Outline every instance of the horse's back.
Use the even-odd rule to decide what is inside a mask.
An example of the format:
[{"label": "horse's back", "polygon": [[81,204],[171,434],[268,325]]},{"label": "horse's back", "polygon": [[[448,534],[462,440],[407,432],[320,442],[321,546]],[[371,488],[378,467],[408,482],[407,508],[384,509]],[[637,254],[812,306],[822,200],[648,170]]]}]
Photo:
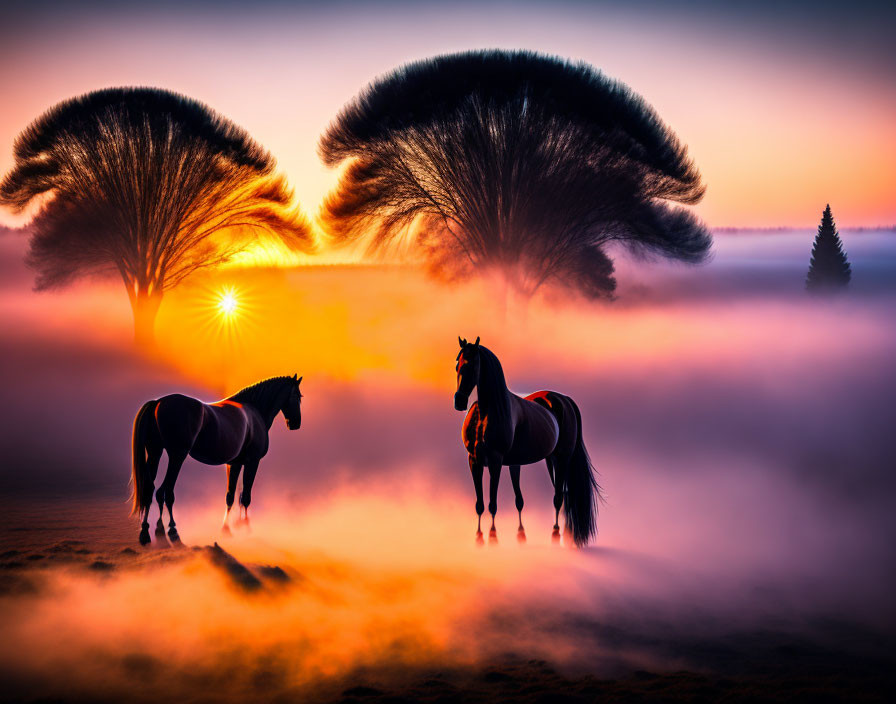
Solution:
[{"label": "horse's back", "polygon": [[207,464],[220,464],[229,463],[241,454],[251,433],[252,419],[248,410],[241,404],[231,401],[224,401],[216,403],[203,405],[204,417],[202,426],[190,454],[196,459]]},{"label": "horse's back", "polygon": [[514,396],[512,402],[512,410],[514,421],[513,441],[510,450],[504,455],[504,465],[531,464],[544,459],[553,452],[558,440],[559,426],[554,416],[549,410],[527,398]]},{"label": "horse's back", "polygon": [[[512,410],[514,427],[511,447],[503,455],[502,464],[507,465],[522,465],[535,463],[559,451],[566,453],[569,442],[569,419],[573,417],[570,408],[571,399],[553,391],[540,391],[526,397],[512,396]],[[472,404],[464,420],[462,435],[465,448],[477,464],[486,464],[489,451],[487,438],[488,418],[482,416],[478,402]]]},{"label": "horse's back", "polygon": [[250,420],[246,411],[241,404],[228,401],[210,404],[182,394],[172,394],[159,399],[156,409],[156,419],[166,450],[188,454],[198,461],[208,464],[222,464],[230,462],[241,452],[249,432]]},{"label": "horse's back", "polygon": [[547,410],[554,418],[558,426],[558,437],[554,453],[564,457],[570,455],[576,442],[578,432],[577,427],[577,413],[575,403],[570,397],[555,391],[543,390],[526,396],[525,400],[530,401]]},{"label": "horse's back", "polygon": [[166,443],[181,441],[181,444],[191,443],[199,431],[203,418],[202,402],[194,398],[178,393],[163,396],[157,401],[154,413],[159,430]]}]

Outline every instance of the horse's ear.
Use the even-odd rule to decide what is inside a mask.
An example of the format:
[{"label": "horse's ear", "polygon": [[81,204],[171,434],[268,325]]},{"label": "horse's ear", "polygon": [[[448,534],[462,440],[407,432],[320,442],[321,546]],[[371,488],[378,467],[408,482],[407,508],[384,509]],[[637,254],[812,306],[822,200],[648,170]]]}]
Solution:
[{"label": "horse's ear", "polygon": [[465,346],[466,342],[466,340],[462,339],[459,335],[458,337],[458,341],[461,348],[461,349]]},{"label": "horse's ear", "polygon": [[474,344],[476,345],[474,346],[479,346],[480,341],[480,337],[478,335]]},{"label": "horse's ear", "polygon": [[298,377],[297,381],[297,385],[300,384],[303,378],[304,377]]},{"label": "horse's ear", "polygon": [[298,379],[297,378],[297,374],[294,374],[293,379],[294,380]]}]

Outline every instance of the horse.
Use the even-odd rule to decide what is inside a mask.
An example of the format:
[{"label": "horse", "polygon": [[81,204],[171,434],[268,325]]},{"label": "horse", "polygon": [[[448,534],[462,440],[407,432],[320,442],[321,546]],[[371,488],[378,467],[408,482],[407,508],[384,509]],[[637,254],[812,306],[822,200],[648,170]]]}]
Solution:
[{"label": "horse", "polygon": [[155,494],[160,513],[156,529],[156,539],[164,539],[163,504],[167,506],[169,517],[168,536],[174,543],[179,539],[173,514],[174,488],[180,470],[187,456],[209,465],[227,464],[226,508],[222,530],[229,535],[228,519],[241,469],[244,475],[240,496],[240,521],[247,521],[252,489],[259,463],[269,449],[269,431],[277,414],[282,413],[290,431],[301,427],[301,378],[295,375],[270,378],[247,387],[225,399],[209,404],[181,394],[172,394],[144,403],[135,417],[132,441],[132,514],[143,517],[139,541],[144,546],[151,542],[148,520],[155,480],[163,450],[168,453],[168,465],[164,479]]},{"label": "horse", "polygon": [[566,527],[578,547],[586,545],[596,534],[597,501],[603,501],[602,490],[595,478],[595,472],[583,439],[581,413],[572,398],[554,391],[539,391],[522,398],[507,388],[502,366],[496,355],[480,343],[479,336],[473,344],[459,337],[460,350],[456,359],[457,384],[454,402],[456,411],[466,411],[472,391],[477,388],[477,398],[465,416],[462,433],[463,444],[467,451],[476,495],[475,509],[478,515],[477,542],[482,542],[481,517],[484,511],[483,494],[483,468],[488,467],[490,483],[490,500],[488,508],[492,518],[490,541],[496,541],[495,517],[497,510],[497,493],[502,466],[508,466],[519,515],[518,540],[525,541],[522,513],[524,502],[520,487],[520,466],[545,460],[554,491],[555,522],[552,535],[555,542],[559,541],[559,511],[564,506]]}]

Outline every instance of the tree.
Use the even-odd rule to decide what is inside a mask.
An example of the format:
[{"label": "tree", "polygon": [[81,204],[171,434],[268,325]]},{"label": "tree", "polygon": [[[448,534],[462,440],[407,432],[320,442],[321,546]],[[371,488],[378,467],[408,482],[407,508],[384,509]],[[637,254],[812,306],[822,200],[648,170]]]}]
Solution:
[{"label": "tree", "polygon": [[322,205],[321,218],[336,243],[365,242],[370,252],[383,252],[406,242],[427,258],[433,269],[464,276],[476,270],[499,269],[517,289],[530,294],[549,281],[573,287],[592,297],[611,295],[615,287],[612,263],[604,247],[614,240],[641,254],[656,254],[692,263],[706,258],[712,239],[692,214],[665,202],[698,203],[704,192],[698,171],[673,133],[638,95],[583,63],[575,64],[529,52],[480,51],[442,56],[407,65],[374,82],[343,108],[321,139],[318,151],[327,166],[347,165],[338,186]]},{"label": "tree", "polygon": [[313,246],[309,226],[292,202],[292,192],[275,172],[275,160],[242,129],[200,102],[165,90],[146,88],[114,88],[94,92],[59,103],[34,121],[17,138],[14,149],[15,165],[0,184],[0,202],[20,212],[33,203],[38,203],[27,261],[36,271],[36,290],[62,287],[85,275],[116,273],[122,278],[133,309],[137,343],[152,344],[155,318],[164,293],[196,270],[219,265],[254,239],[265,234],[280,238],[292,248],[307,250]]},{"label": "tree", "polygon": [[834,290],[846,287],[849,283],[851,278],[851,268],[837,231],[829,203],[824,210],[814,243],[811,255],[810,264],[806,280],[806,289],[813,292]]}]

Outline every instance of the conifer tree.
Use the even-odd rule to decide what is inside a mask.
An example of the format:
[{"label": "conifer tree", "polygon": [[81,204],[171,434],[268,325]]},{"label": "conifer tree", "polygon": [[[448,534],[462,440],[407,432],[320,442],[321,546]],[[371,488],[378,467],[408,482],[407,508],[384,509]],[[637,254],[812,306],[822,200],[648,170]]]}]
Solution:
[{"label": "conifer tree", "polygon": [[832,216],[830,205],[828,204],[823,214],[814,243],[806,283],[807,290],[811,291],[828,290],[846,287],[851,279],[851,270]]}]

